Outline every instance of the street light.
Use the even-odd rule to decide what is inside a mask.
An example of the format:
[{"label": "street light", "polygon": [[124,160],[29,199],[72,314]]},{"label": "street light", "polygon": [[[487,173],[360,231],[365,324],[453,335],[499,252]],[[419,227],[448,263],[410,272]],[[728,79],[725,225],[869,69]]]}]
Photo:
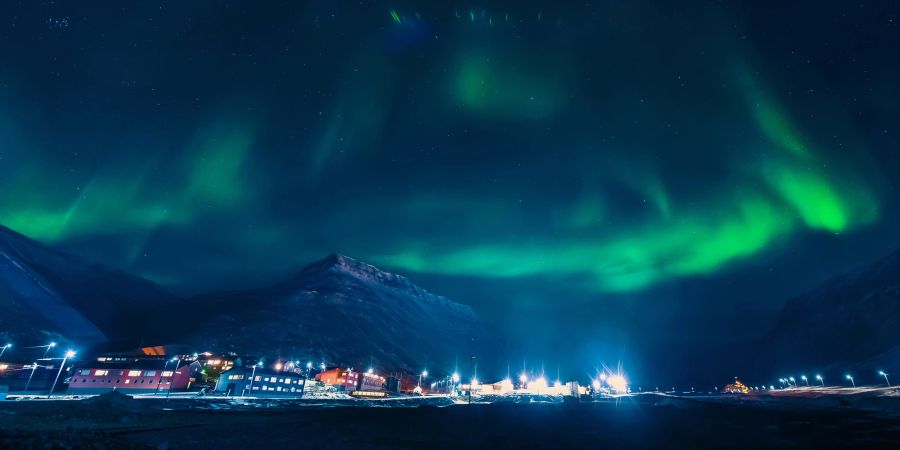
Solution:
[{"label": "street light", "polygon": [[454,383],[458,383],[460,380],[460,376],[458,372],[454,372],[451,378]]},{"label": "street light", "polygon": [[[158,393],[161,382],[162,384],[163,377],[161,372],[161,376],[154,392],[155,397]],[[174,357],[173,359],[169,359],[165,360],[164,368],[162,372],[164,373],[166,371],[168,364],[174,360]]]},{"label": "street light", "polygon": [[891,386],[888,376],[884,371],[879,371],[879,375],[883,376],[885,379],[888,386],[888,387],[892,387]]},{"label": "street light", "polygon": [[[252,391],[252,385],[255,378],[255,372],[257,368],[258,367],[262,367],[262,363],[261,361],[256,364],[253,365],[252,373],[251,375],[249,387],[248,386],[247,390]],[[245,393],[242,397],[243,397],[247,396],[246,395]]]},{"label": "street light", "polygon": [[423,370],[419,376],[417,387],[421,388],[421,382],[423,377],[427,378],[428,374],[427,370]]},{"label": "street light", "polygon": [[793,377],[789,377],[789,381],[795,386],[796,386],[795,378]]},{"label": "street light", "polygon": [[[48,394],[47,398],[50,398],[54,390],[63,369],[67,360],[75,356],[76,352],[72,350],[68,350],[64,355],[60,368]],[[52,344],[55,346],[55,343]]]},{"label": "street light", "polygon": [[176,365],[170,380],[166,394],[166,398],[168,398],[170,394],[172,387],[174,383],[174,378],[177,374],[177,372],[180,366],[181,358],[177,357],[173,357],[172,360],[176,362]]},{"label": "street light", "polygon": [[854,379],[851,375],[847,374],[846,377],[847,379],[851,381],[852,386],[855,388],[855,383]]},{"label": "street light", "polygon": [[522,373],[519,378],[521,385],[520,383],[520,388],[524,389],[526,387],[528,379],[527,375],[524,373]]},{"label": "street light", "polygon": [[24,389],[24,393],[27,395],[28,390],[34,374],[38,366],[36,361],[34,361],[32,365],[32,369]]},{"label": "street light", "polygon": [[1,358],[3,354],[8,348],[12,347],[12,345],[11,343],[7,343],[1,348],[0,349],[0,356]]},{"label": "street light", "polygon": [[46,358],[46,357],[50,349],[51,348],[55,347],[57,345],[56,342],[52,342],[47,345],[42,347],[47,347],[41,359]]},{"label": "street light", "polygon": [[821,385],[824,386],[823,376],[817,374],[815,377],[819,382],[820,380]]},{"label": "street light", "polygon": [[801,375],[801,379],[805,382],[808,387],[809,385],[809,383],[807,377],[805,375]]}]

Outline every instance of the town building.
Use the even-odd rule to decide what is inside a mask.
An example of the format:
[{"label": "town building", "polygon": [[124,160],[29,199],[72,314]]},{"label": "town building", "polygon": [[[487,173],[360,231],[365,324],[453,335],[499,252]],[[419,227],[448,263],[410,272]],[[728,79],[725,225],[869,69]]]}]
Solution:
[{"label": "town building", "polygon": [[320,382],[334,386],[347,392],[358,391],[379,392],[384,390],[386,379],[382,376],[372,373],[354,371],[348,368],[334,368],[320,372],[316,375],[315,380]]},{"label": "town building", "polygon": [[301,397],[304,391],[306,378],[302,375],[292,371],[276,371],[262,368],[244,367],[235,367],[221,373],[215,388],[215,392],[228,396],[279,397]]},{"label": "town building", "polygon": [[83,364],[76,368],[71,377],[68,390],[69,394],[99,394],[115,390],[129,394],[162,394],[189,390],[200,368],[199,362],[194,361],[172,361],[168,359],[144,358],[122,360],[116,357],[111,361],[101,356],[97,361]]}]

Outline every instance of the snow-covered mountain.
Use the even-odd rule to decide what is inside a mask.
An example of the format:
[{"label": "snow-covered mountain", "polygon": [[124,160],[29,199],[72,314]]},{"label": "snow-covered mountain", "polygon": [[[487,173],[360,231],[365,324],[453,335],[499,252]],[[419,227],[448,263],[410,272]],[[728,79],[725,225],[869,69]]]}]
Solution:
[{"label": "snow-covered mountain", "polygon": [[0,225],[0,338],[27,345],[55,340],[80,346],[89,346],[110,340],[133,339],[136,347],[139,338],[153,333],[153,318],[159,316],[165,305],[177,299],[152,282],[88,262],[78,257],[56,251]]},{"label": "snow-covered mountain", "polygon": [[277,357],[350,364],[360,368],[372,364],[379,367],[417,371],[424,367],[449,367],[458,359],[463,365],[471,355],[481,356],[499,344],[471,308],[428,292],[401,276],[384,272],[372,266],[341,255],[333,255],[308,266],[290,279],[265,289],[208,295],[195,299],[204,309],[209,319],[200,321],[184,339],[192,345],[219,351],[265,354]]},{"label": "snow-covered mountain", "polygon": [[767,338],[761,355],[775,355],[772,359],[781,370],[820,368],[851,364],[876,365],[891,354],[897,354],[900,349],[900,250],[891,255],[864,268],[833,279],[804,295],[789,300],[781,312],[776,327]]}]

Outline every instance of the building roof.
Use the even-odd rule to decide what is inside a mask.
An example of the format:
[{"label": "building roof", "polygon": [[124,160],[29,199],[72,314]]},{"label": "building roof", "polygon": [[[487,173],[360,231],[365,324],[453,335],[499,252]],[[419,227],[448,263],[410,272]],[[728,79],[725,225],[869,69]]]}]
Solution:
[{"label": "building roof", "polygon": [[[77,369],[99,369],[103,370],[110,369],[152,370],[174,370],[177,364],[170,362],[166,364],[167,359],[135,359],[128,361],[121,361],[103,362],[94,360],[82,362],[74,365]],[[198,362],[195,361],[182,361],[178,368],[187,367]]]}]

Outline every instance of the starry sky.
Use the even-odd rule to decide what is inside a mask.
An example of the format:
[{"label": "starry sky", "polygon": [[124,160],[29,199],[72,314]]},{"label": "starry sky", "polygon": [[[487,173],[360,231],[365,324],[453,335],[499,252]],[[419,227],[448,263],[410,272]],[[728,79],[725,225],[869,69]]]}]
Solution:
[{"label": "starry sky", "polygon": [[737,339],[761,333],[784,300],[833,275],[881,256],[900,245],[897,185],[900,62],[898,8],[890,2],[684,2],[439,2],[326,1],[131,2],[23,1],[3,4],[0,24],[0,222],[39,241],[154,280],[180,294],[266,285],[334,251],[407,275],[423,287],[471,305],[491,322],[517,336],[533,336],[535,353],[567,345],[579,355],[627,358],[661,346]]}]

